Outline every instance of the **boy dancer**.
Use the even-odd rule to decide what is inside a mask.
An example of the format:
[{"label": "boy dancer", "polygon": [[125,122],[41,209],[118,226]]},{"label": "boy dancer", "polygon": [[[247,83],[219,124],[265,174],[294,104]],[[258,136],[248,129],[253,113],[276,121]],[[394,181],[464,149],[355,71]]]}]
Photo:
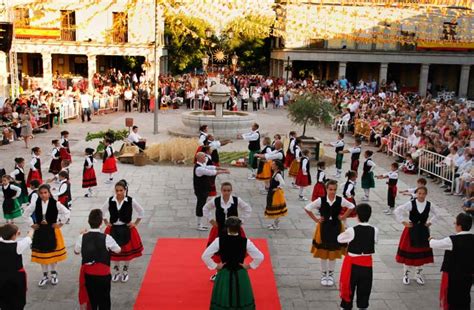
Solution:
[{"label": "boy dancer", "polygon": [[360,138],[356,138],[355,141],[355,146],[347,150],[344,150],[343,153],[350,153],[351,155],[351,170],[358,172],[358,169],[360,161],[359,161],[361,153],[361,148],[362,142]]},{"label": "boy dancer", "polygon": [[391,164],[391,171],[387,172],[387,173],[377,176],[378,179],[384,179],[384,178],[388,179],[387,184],[388,185],[387,198],[388,209],[383,212],[387,215],[391,215],[392,214],[395,207],[395,202],[397,193],[398,173],[399,164],[395,162]]},{"label": "boy dancer", "polygon": [[248,161],[249,169],[252,171],[248,179],[256,179],[257,164],[257,160],[254,154],[258,154],[260,151],[260,134],[258,130],[260,126],[256,123],[254,123],[251,128],[251,132],[242,135],[240,134],[236,137],[249,141],[248,148],[249,152]]},{"label": "boy dancer", "polygon": [[336,157],[336,172],[335,177],[338,178],[341,176],[343,159],[344,149],[345,144],[344,143],[344,134],[339,132],[338,136],[338,140],[334,142],[328,143],[330,144],[325,144],[325,146],[330,146],[335,147]]}]

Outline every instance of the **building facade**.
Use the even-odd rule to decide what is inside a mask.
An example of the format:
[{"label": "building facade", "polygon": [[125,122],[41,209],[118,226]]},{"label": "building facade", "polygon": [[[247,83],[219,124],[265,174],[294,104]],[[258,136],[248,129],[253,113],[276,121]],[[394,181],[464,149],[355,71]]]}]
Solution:
[{"label": "building facade", "polygon": [[[20,77],[32,77],[39,81],[38,86],[50,88],[56,74],[71,77],[86,77],[91,84],[93,75],[97,72],[102,73],[112,67],[119,57],[130,56],[141,58],[142,68],[150,78],[157,69],[159,74],[167,72],[167,51],[164,47],[164,19],[160,7],[155,5],[155,0],[131,1],[127,0],[95,1],[97,0],[73,1],[60,0],[48,2],[27,0],[9,0],[0,12],[0,21],[9,21],[14,23],[14,38],[11,50],[17,55],[0,53],[0,85],[4,89],[8,82],[7,77],[9,72],[15,70],[9,66],[10,61],[9,57],[16,57],[17,69]],[[157,25],[158,31],[155,35],[155,16],[158,16]],[[157,61],[155,61],[155,40],[157,44]]]},{"label": "building facade", "polygon": [[[395,81],[400,90],[417,92],[424,96],[428,90],[434,94],[444,91],[454,92],[459,97],[474,98],[474,74],[472,68],[474,64],[474,3],[469,1],[418,1],[416,5],[411,1],[380,0],[376,1],[364,0],[355,1],[335,0],[310,0],[306,1],[277,1],[276,10],[277,19],[275,35],[272,41],[270,73],[275,76],[310,76],[319,80],[332,80],[345,77],[355,85],[362,79],[367,82],[375,79],[378,83]],[[460,6],[449,5],[457,2]]]}]

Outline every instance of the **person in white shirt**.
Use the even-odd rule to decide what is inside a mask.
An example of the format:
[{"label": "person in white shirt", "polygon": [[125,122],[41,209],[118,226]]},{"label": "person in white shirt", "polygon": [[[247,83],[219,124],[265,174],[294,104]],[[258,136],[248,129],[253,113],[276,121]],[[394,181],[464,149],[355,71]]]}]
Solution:
[{"label": "person in white shirt", "polygon": [[146,146],[146,139],[143,139],[138,133],[138,126],[134,126],[133,125],[132,130],[127,138],[128,141],[133,144],[139,147],[139,152],[143,152],[145,150]]},{"label": "person in white shirt", "polygon": [[124,92],[124,98],[125,108],[125,112],[131,112],[131,103],[133,99],[133,93],[129,86],[128,86]]},{"label": "person in white shirt", "polygon": [[251,172],[247,179],[256,179],[257,161],[255,155],[260,152],[260,140],[259,125],[256,123],[252,124],[251,132],[243,134],[237,134],[237,138],[243,139],[249,141],[248,148],[249,152],[248,159],[248,166]]},{"label": "person in white shirt", "polygon": [[88,121],[91,121],[91,109],[90,109],[92,102],[92,97],[86,92],[82,92],[80,96],[80,100],[82,112],[81,115],[82,122],[86,121],[85,120],[85,116],[87,116]]},{"label": "person in white shirt", "polygon": [[378,179],[388,179],[387,183],[388,187],[387,196],[387,202],[388,208],[384,213],[388,215],[392,214],[395,207],[395,202],[398,189],[397,190],[398,176],[398,171],[399,167],[398,163],[395,162],[391,164],[391,171],[388,172],[384,174],[377,176]]}]

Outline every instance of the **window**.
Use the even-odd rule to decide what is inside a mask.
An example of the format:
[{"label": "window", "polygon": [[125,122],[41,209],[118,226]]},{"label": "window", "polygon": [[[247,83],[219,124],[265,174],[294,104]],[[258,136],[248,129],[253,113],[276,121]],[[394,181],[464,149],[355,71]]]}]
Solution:
[{"label": "window", "polygon": [[127,43],[128,41],[128,16],[126,12],[114,12],[113,15],[113,42],[116,43]]},{"label": "window", "polygon": [[457,37],[457,22],[444,22],[443,27],[443,32],[442,39],[445,40],[453,40],[451,41],[457,40],[456,35]]},{"label": "window", "polygon": [[61,40],[68,41],[75,41],[76,39],[76,24],[75,11],[69,10],[61,10]]},{"label": "window", "polygon": [[318,48],[320,49],[325,48],[325,40],[323,39],[309,39],[308,46],[310,48]]},{"label": "window", "polygon": [[26,27],[30,25],[30,20],[29,9],[27,8],[15,8],[14,14],[15,16],[15,26],[18,27]]}]

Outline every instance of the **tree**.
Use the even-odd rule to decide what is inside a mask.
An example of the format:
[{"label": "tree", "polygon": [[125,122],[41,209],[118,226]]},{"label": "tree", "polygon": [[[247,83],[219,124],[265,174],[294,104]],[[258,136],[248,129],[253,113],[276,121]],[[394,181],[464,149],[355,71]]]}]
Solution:
[{"label": "tree", "polygon": [[317,125],[322,124],[326,125],[331,123],[335,110],[332,104],[321,95],[320,94],[304,93],[304,94],[297,96],[295,101],[288,106],[288,116],[293,123],[299,125],[303,125],[303,130],[302,137],[305,138],[306,129],[307,125]]}]

